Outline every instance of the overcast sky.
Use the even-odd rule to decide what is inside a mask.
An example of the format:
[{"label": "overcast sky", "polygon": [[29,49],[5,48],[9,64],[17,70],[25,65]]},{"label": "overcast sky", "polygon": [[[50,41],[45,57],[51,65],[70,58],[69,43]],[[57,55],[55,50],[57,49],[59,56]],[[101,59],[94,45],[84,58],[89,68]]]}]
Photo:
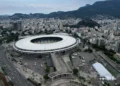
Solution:
[{"label": "overcast sky", "polygon": [[0,15],[7,14],[22,13],[28,13],[26,14],[33,13],[46,13],[46,14],[51,12],[58,11],[69,11],[78,9],[78,8],[86,5],[87,4],[92,4],[97,1],[105,1],[103,0],[0,0]]}]

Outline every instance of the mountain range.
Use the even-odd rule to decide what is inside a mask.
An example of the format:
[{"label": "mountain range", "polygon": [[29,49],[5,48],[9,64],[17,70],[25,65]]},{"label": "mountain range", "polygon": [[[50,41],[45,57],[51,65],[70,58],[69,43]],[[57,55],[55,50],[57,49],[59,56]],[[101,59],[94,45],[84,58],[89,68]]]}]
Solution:
[{"label": "mountain range", "polygon": [[40,13],[28,14],[16,13],[13,15],[8,17],[7,15],[7,18],[16,19],[24,18],[22,19],[27,18],[53,18],[51,17],[58,18],[72,18],[70,17],[77,18],[82,18],[93,17],[99,15],[111,16],[116,18],[120,18],[120,0],[107,0],[105,1],[100,1],[96,2],[92,5],[87,5],[83,7],[80,7],[79,9],[72,11],[63,12],[63,11],[54,12],[47,14]]},{"label": "mountain range", "polygon": [[90,19],[84,19],[80,21],[76,24],[74,25],[62,25],[65,27],[77,28],[84,27],[89,27],[93,28],[97,26],[100,27],[101,27],[101,25],[94,21]]}]

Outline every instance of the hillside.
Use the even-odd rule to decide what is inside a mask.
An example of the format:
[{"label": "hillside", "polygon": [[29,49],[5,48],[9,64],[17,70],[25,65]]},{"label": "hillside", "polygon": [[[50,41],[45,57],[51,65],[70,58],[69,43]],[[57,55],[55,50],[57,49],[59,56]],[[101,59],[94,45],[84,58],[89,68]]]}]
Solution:
[{"label": "hillside", "polygon": [[87,5],[83,7],[80,7],[79,9],[72,11],[64,12],[60,11],[56,12],[53,12],[49,14],[36,13],[34,14],[27,14],[17,13],[11,16],[8,17],[12,19],[17,19],[24,18],[22,19],[27,18],[52,18],[50,17],[59,18],[67,18],[71,17],[78,18],[82,18],[91,17],[99,15],[112,16],[118,18],[120,18],[120,0],[107,0],[105,1],[100,1],[96,2],[92,5]]},{"label": "hillside", "polygon": [[68,26],[72,28],[72,27],[75,28],[84,27],[82,26],[87,27],[95,28],[93,27],[97,26],[100,27],[100,25],[96,22],[90,19],[83,19],[83,20],[79,22],[75,25],[64,25],[64,27],[68,27]]}]

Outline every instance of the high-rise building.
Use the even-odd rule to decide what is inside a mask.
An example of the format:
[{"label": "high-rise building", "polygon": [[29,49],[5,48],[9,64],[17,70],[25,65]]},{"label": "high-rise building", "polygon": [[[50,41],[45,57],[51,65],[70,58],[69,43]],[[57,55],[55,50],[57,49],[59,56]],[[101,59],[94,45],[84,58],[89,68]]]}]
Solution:
[{"label": "high-rise building", "polygon": [[104,39],[100,38],[99,37],[96,41],[96,43],[98,46],[102,46],[106,44],[105,43]]},{"label": "high-rise building", "polygon": [[63,28],[63,25],[61,21],[60,20],[59,26],[59,28],[62,32]]},{"label": "high-rise building", "polygon": [[22,28],[22,22],[20,21],[15,21],[17,22],[12,22],[12,26],[14,30],[21,30]]},{"label": "high-rise building", "polygon": [[120,41],[117,41],[116,44],[116,52],[120,52]]},{"label": "high-rise building", "polygon": [[0,26],[0,29],[3,29],[3,26]]}]

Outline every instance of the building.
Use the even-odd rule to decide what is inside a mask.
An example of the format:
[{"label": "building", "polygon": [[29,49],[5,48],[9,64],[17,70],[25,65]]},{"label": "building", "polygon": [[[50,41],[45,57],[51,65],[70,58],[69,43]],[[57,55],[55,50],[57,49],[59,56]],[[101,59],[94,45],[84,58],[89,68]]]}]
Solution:
[{"label": "building", "polygon": [[117,41],[116,44],[116,52],[120,52],[120,41]]},{"label": "building", "polygon": [[12,26],[14,30],[21,30],[22,28],[22,22],[20,21],[15,21],[17,22],[12,22]]},{"label": "building", "polygon": [[93,64],[94,69],[97,71],[100,77],[100,79],[105,80],[115,80],[115,78],[104,66],[100,63],[97,62]]},{"label": "building", "polygon": [[56,52],[65,51],[73,48],[77,46],[79,42],[78,41],[78,40],[70,36],[64,35],[41,35],[39,36],[34,36],[22,39],[16,42],[13,47],[14,47],[14,49],[20,52],[29,53],[49,53]]}]

